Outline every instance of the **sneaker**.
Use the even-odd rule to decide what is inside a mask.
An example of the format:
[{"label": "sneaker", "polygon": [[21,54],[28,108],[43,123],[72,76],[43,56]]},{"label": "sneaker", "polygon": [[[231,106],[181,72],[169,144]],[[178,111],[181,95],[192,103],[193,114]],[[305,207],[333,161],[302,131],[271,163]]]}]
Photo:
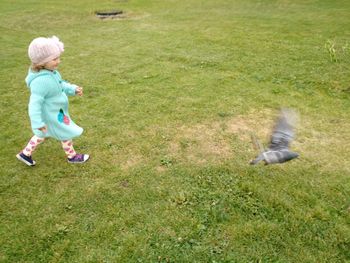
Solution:
[{"label": "sneaker", "polygon": [[16,155],[17,159],[21,161],[27,165],[30,166],[34,166],[36,163],[32,158],[31,156],[27,156],[22,152]]},{"label": "sneaker", "polygon": [[71,163],[82,163],[86,162],[89,158],[89,155],[87,154],[77,154],[72,158],[67,158],[68,162]]}]

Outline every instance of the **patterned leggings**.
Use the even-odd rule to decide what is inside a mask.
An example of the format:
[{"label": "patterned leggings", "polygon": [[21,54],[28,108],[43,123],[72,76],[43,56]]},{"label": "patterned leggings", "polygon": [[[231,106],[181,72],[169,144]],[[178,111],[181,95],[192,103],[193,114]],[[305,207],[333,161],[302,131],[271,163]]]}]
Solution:
[{"label": "patterned leggings", "polygon": [[[31,156],[32,154],[36,149],[38,145],[42,143],[45,139],[46,138],[39,138],[38,136],[34,135],[30,140],[27,145],[23,150],[22,153],[28,156]],[[72,140],[63,140],[61,142],[63,149],[65,152],[68,158],[73,158],[76,154],[75,150],[74,149]]]}]

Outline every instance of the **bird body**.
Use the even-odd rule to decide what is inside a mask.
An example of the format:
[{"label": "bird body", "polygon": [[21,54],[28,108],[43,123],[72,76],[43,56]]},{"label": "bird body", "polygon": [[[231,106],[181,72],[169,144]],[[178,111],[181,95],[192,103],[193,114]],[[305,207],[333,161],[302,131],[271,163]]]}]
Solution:
[{"label": "bird body", "polygon": [[282,109],[279,117],[276,123],[273,131],[268,149],[264,150],[260,145],[260,144],[256,139],[256,144],[258,144],[261,152],[250,164],[254,165],[262,161],[263,161],[267,164],[283,163],[291,160],[296,158],[300,155],[289,150],[289,145],[293,139],[294,135],[294,129],[296,121],[297,116],[294,110],[290,109]]}]

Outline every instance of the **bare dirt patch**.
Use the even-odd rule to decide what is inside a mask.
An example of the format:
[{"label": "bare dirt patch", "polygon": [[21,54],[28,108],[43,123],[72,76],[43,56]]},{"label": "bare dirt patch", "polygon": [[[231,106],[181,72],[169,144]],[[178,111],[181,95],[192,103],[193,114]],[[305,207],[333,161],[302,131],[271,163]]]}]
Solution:
[{"label": "bare dirt patch", "polygon": [[270,112],[262,112],[260,113],[251,113],[243,116],[237,116],[233,118],[217,121],[210,123],[202,123],[192,126],[182,126],[177,128],[177,133],[169,143],[168,150],[170,156],[182,162],[189,162],[197,164],[205,164],[210,162],[217,163],[234,157],[234,153],[232,149],[232,135],[247,144],[249,144],[251,140],[251,134],[255,134],[260,138],[266,138],[270,133],[273,122]]},{"label": "bare dirt patch", "polygon": [[[205,165],[209,163],[221,163],[234,158],[237,152],[247,151],[253,153],[255,150],[251,138],[252,134],[260,140],[266,145],[272,130],[276,115],[271,110],[267,110],[260,112],[251,112],[245,115],[240,115],[230,118],[226,118],[220,119],[210,122],[199,123],[194,125],[188,125],[161,127],[151,127],[144,133],[154,138],[161,133],[164,140],[160,145],[165,145],[165,150],[161,153],[167,158],[163,160],[159,160],[159,166],[155,168],[160,173],[165,171],[170,167],[176,163],[201,165]],[[149,162],[149,157],[144,156],[136,147],[134,149],[123,153],[120,164],[123,170],[127,170],[145,163]]]},{"label": "bare dirt patch", "polygon": [[[350,162],[348,157],[348,153],[350,137],[350,125],[346,119],[342,119],[335,123],[330,122],[332,121],[319,120],[315,120],[304,116],[302,123],[299,126],[297,135],[297,139],[293,142],[293,146],[301,155],[302,160],[315,164],[317,164],[318,169],[325,171],[330,171],[341,170],[346,172],[350,172]],[[339,154],[334,154],[336,152]]]},{"label": "bare dirt patch", "polygon": [[100,19],[101,20],[139,20],[147,17],[150,15],[147,13],[137,12],[127,11],[117,10],[113,10],[111,11],[96,11],[95,14],[96,18]]},{"label": "bare dirt patch", "polygon": [[130,153],[125,156],[125,157],[128,158],[121,163],[121,167],[123,170],[127,170],[129,169],[137,166],[144,162],[144,157],[140,154],[136,154]]}]

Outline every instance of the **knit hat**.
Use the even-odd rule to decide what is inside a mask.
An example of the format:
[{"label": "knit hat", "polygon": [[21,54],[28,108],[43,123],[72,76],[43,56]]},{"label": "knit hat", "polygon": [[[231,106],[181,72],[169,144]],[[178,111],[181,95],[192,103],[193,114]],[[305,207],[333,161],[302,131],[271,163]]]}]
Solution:
[{"label": "knit hat", "polygon": [[28,55],[32,63],[38,65],[42,65],[60,56],[61,54],[64,50],[64,44],[55,36],[53,36],[49,38],[41,37],[35,38],[30,44],[28,50]]}]

